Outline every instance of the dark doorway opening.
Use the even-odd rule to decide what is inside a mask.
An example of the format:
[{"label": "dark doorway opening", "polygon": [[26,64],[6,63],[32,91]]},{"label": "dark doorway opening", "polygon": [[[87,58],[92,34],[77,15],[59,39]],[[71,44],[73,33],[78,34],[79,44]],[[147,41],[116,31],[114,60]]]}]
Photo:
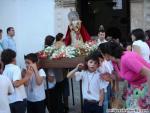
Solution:
[{"label": "dark doorway opening", "polygon": [[[130,30],[130,0],[81,0],[77,0],[77,10],[83,23],[86,27],[91,36],[96,36],[98,32],[100,24],[101,25],[103,25],[105,29],[107,35],[111,36],[114,38],[119,38],[120,40],[123,44],[127,42],[128,41],[130,41],[128,37]],[[119,7],[114,7],[117,6],[118,6],[118,2],[119,2],[121,1],[121,3]]]}]

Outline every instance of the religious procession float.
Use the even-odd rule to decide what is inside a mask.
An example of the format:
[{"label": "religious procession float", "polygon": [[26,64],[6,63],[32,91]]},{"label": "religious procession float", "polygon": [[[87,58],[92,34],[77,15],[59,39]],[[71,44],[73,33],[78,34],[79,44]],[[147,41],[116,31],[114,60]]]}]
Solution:
[{"label": "religious procession float", "polygon": [[43,51],[39,52],[38,57],[39,55],[40,62],[39,62],[42,67],[47,68],[74,68],[79,63],[83,63],[84,61],[85,56],[87,56],[90,52],[95,50],[97,48],[97,44],[95,40],[92,40],[90,36],[83,25],[81,21],[77,12],[72,10],[71,11],[68,15],[68,20],[69,18],[70,23],[68,26],[68,28],[65,39],[64,40],[64,45],[63,45],[59,48],[54,47],[56,46],[50,46],[46,47]]},{"label": "religious procession float", "polygon": [[42,67],[49,68],[72,68],[77,67],[75,66],[79,63],[84,63],[84,59],[86,55],[87,56],[90,52],[95,50],[97,47],[96,43],[95,41],[91,41],[89,42],[83,43],[78,45],[77,47],[69,46],[62,46],[62,47],[57,49],[53,46],[50,46],[46,48],[41,52],[39,52],[39,56],[40,62],[39,62]]}]

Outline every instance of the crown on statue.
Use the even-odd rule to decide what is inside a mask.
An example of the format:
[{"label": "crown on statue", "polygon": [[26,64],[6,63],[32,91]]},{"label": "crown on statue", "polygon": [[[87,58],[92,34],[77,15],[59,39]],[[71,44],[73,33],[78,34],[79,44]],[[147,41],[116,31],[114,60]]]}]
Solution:
[{"label": "crown on statue", "polygon": [[70,9],[70,11],[68,15],[69,22],[70,21],[75,21],[80,20],[79,17],[79,15],[75,9]]},{"label": "crown on statue", "polygon": [[99,28],[99,32],[102,32],[100,31],[104,32],[105,30],[103,25],[100,25]]}]

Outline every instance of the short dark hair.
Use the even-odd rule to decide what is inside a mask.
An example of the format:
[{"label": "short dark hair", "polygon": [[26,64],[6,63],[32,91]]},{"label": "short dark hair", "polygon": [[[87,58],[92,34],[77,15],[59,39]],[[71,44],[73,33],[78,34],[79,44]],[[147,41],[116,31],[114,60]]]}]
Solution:
[{"label": "short dark hair", "polygon": [[107,42],[103,43],[102,43],[98,46],[98,50],[102,52],[102,54],[107,54],[109,52],[106,47],[105,47]]},{"label": "short dark hair", "polygon": [[60,41],[62,39],[64,35],[62,33],[58,33],[56,36],[56,41]]},{"label": "short dark hair", "polygon": [[131,35],[134,35],[136,39],[134,40],[140,40],[145,41],[146,38],[145,35],[144,31],[141,29],[140,28],[132,30]]},{"label": "short dark hair", "polygon": [[2,31],[4,30],[0,29],[0,33],[4,32]]},{"label": "short dark hair", "polygon": [[86,63],[90,60],[92,60],[98,63],[99,66],[99,55],[95,52],[97,51],[94,51],[92,52],[86,57],[85,58],[85,70],[89,69],[88,68],[87,64]]},{"label": "short dark hair", "polygon": [[30,60],[34,63],[37,63],[38,61],[38,57],[36,53],[31,53],[24,56],[25,61],[26,59]]},{"label": "short dark hair", "polygon": [[45,47],[47,46],[51,46],[53,43],[55,39],[53,36],[49,35],[45,37],[45,43],[44,41]]},{"label": "short dark hair", "polygon": [[15,57],[16,59],[16,52],[10,49],[7,49],[3,50],[1,55],[1,59],[4,64],[5,65],[10,64],[14,59]]},{"label": "short dark hair", "polygon": [[7,35],[8,33],[12,28],[13,30],[13,27],[8,27],[7,30]]},{"label": "short dark hair", "polygon": [[102,52],[98,49],[95,50],[90,53],[93,57],[103,58]]},{"label": "short dark hair", "polygon": [[124,51],[125,51],[123,47],[122,47],[117,43],[115,41],[111,40],[111,41],[100,44],[98,48],[103,54],[108,54],[116,58],[121,58],[122,55]]}]

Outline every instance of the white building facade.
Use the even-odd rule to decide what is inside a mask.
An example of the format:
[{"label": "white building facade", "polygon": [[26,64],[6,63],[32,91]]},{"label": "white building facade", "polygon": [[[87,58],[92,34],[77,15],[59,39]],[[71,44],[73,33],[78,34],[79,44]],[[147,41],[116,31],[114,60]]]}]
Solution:
[{"label": "white building facade", "polygon": [[[3,29],[3,36],[7,35],[6,34],[6,29],[11,26],[15,28],[15,30],[16,34],[14,38],[15,38],[17,47],[17,59],[19,66],[23,67],[24,65],[24,61],[23,56],[26,54],[39,51],[43,49],[44,41],[45,36],[49,35],[53,35],[54,36],[59,32],[61,32],[65,34],[67,29],[68,24],[69,24],[67,16],[70,10],[70,9],[75,7],[75,0],[0,0],[0,29]],[[131,18],[131,29],[138,28],[149,29],[150,27],[150,10],[149,12],[150,6],[150,0],[131,0],[130,10]]]}]

